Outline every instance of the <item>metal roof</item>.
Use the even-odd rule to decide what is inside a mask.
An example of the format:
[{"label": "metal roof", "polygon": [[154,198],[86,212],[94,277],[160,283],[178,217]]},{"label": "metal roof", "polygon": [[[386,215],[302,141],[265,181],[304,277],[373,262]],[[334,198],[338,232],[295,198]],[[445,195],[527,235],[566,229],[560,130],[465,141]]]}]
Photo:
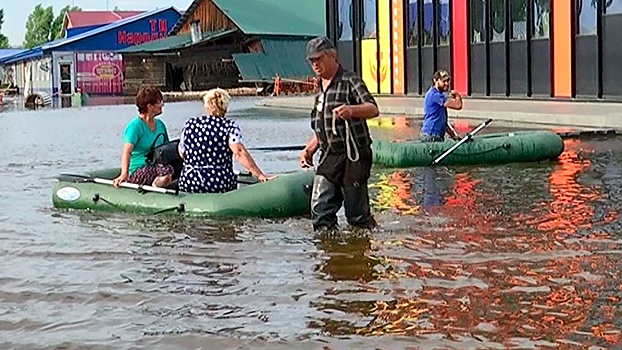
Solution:
[{"label": "metal roof", "polygon": [[66,13],[67,29],[79,27],[107,24],[126,18],[132,17],[144,13],[144,11],[71,11]]},{"label": "metal roof", "polygon": [[117,51],[121,53],[151,53],[183,49],[192,46],[213,41],[231,34],[237,31],[237,29],[230,29],[216,32],[207,32],[202,34],[202,39],[194,44],[192,41],[190,33],[171,36],[155,41],[149,42],[139,45],[130,47]]},{"label": "metal roof", "polygon": [[236,65],[242,77],[241,81],[254,82],[272,81],[277,73],[283,79],[301,79],[315,75],[306,59],[306,44],[309,38],[294,38],[290,37],[284,38],[271,38],[262,38],[262,42],[264,53],[252,53],[234,54],[232,55]]},{"label": "metal roof", "polygon": [[0,49],[0,62],[5,58],[16,55],[27,50],[23,49]]},{"label": "metal roof", "polygon": [[202,1],[211,1],[233,22],[247,35],[273,35],[310,36],[325,35],[325,0],[254,0],[250,1],[214,0],[194,0],[184,14],[173,27],[170,33],[176,33],[192,15]]},{"label": "metal roof", "polygon": [[39,48],[32,48],[34,49],[25,50],[13,55],[0,58],[0,64],[11,64],[15,62],[36,58],[43,56],[43,51]]},{"label": "metal roof", "polygon": [[245,34],[266,35],[293,35],[316,36],[325,34],[325,0],[260,0],[246,1],[212,0]]}]

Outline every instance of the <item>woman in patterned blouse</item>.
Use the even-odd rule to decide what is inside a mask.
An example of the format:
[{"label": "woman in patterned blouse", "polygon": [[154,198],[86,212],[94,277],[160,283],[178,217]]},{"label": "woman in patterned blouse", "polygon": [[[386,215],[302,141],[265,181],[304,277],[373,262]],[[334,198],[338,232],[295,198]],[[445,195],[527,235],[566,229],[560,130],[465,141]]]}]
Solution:
[{"label": "woman in patterned blouse", "polygon": [[277,176],[268,176],[259,168],[243,144],[242,135],[239,125],[234,121],[225,117],[231,96],[224,90],[217,88],[208,91],[204,98],[204,104],[207,115],[190,118],[183,126],[180,139],[179,152],[184,161],[184,167],[179,180],[179,189],[184,192],[199,193],[219,193],[231,191],[237,188],[237,179],[233,169],[233,157],[262,182],[275,178]]}]

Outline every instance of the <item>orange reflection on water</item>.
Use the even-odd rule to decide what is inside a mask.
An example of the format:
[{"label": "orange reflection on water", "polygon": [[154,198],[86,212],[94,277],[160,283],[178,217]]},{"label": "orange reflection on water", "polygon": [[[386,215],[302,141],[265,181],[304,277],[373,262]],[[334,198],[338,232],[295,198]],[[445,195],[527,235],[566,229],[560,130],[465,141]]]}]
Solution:
[{"label": "orange reflection on water", "polygon": [[[595,188],[584,186],[578,182],[578,176],[592,166],[592,162],[587,158],[579,154],[579,150],[584,154],[594,153],[592,150],[581,149],[582,141],[577,139],[569,139],[564,141],[565,151],[559,158],[558,164],[549,177],[549,192],[554,199],[536,209],[531,218],[521,218],[527,226],[532,226],[541,231],[550,232],[557,234],[575,234],[581,229],[590,229],[594,226],[593,217],[595,213],[592,203],[604,195]],[[608,223],[617,219],[617,213],[611,212],[599,223]],[[540,211],[545,211],[545,213],[536,213]]]},{"label": "orange reflection on water", "polygon": [[[581,266],[608,263],[605,256],[587,256],[581,258],[553,259],[542,264],[509,260],[494,261],[477,264],[446,263],[436,260],[431,261],[431,267],[423,268],[414,265],[407,271],[400,273],[391,272],[390,277],[396,287],[393,291],[395,302],[377,301],[371,311],[375,317],[370,324],[357,330],[357,334],[379,335],[388,334],[414,336],[428,333],[475,337],[479,334],[495,342],[511,346],[514,338],[521,337],[535,341],[545,339],[554,342],[575,337],[588,341],[587,334],[616,347],[622,345],[619,329],[611,322],[615,319],[615,306],[600,306],[595,303],[604,291],[605,278],[596,278],[587,284],[583,281],[586,271]],[[408,298],[404,296],[405,289],[399,287],[399,281],[414,278],[422,282],[424,287],[415,296]],[[479,286],[470,285],[460,286],[460,281],[467,277],[474,281],[482,281]],[[607,317],[596,325],[590,325],[590,321],[595,321],[603,316]],[[440,281],[446,281],[447,287],[439,286]]]},{"label": "orange reflection on water", "polygon": [[[543,341],[562,349],[587,347],[594,345],[610,348],[622,348],[620,325],[622,290],[622,278],[619,267],[622,263],[616,254],[607,254],[608,250],[619,250],[620,241],[606,232],[593,232],[597,226],[617,220],[618,214],[612,211],[596,222],[597,202],[605,195],[599,187],[580,184],[578,177],[592,166],[578,140],[566,140],[566,151],[548,176],[548,185],[544,180],[548,173],[543,173],[535,189],[546,194],[529,215],[512,218],[523,223],[517,228],[504,226],[504,214],[493,210],[491,203],[503,203],[502,199],[488,192],[481,179],[470,173],[454,175],[450,191],[433,209],[452,221],[440,230],[419,230],[387,237],[387,241],[400,243],[373,242],[365,256],[374,255],[374,262],[384,267],[373,274],[375,282],[361,286],[365,293],[378,293],[383,297],[357,305],[362,318],[373,317],[367,324],[342,323],[341,334],[417,336],[427,334],[451,338],[484,339],[508,348],[519,347],[520,340]],[[399,208],[404,202],[412,203],[411,176],[398,171],[383,178],[388,207]],[[590,229],[580,235],[569,237],[564,234],[575,233],[582,229]],[[515,207],[512,212],[520,212],[523,208]],[[438,173],[428,178],[436,181]],[[528,211],[532,203],[526,203]]]},{"label": "orange reflection on water", "polygon": [[397,171],[390,174],[381,174],[379,181],[375,184],[370,184],[370,188],[378,188],[378,194],[373,202],[375,208],[387,210],[388,209],[395,209],[402,214],[407,215],[417,213],[421,210],[412,197],[411,190],[411,175],[401,171]]}]

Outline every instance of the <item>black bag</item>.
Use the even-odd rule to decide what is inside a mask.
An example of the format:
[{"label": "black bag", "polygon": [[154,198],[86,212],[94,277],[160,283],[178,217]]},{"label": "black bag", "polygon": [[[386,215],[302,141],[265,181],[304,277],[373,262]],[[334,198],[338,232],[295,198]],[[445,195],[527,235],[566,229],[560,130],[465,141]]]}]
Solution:
[{"label": "black bag", "polygon": [[[178,153],[179,139],[168,141],[168,137],[164,134],[158,134],[151,147],[150,152],[146,156],[147,163],[151,165],[172,165],[174,169],[173,179],[177,179],[179,176],[183,167],[183,160]],[[154,146],[160,136],[163,135],[166,142],[158,146]]]},{"label": "black bag", "polygon": [[168,165],[176,162],[181,160],[178,150],[179,140],[174,140],[152,148],[150,152],[147,155],[147,159],[148,163],[154,165],[158,164],[163,165]]}]

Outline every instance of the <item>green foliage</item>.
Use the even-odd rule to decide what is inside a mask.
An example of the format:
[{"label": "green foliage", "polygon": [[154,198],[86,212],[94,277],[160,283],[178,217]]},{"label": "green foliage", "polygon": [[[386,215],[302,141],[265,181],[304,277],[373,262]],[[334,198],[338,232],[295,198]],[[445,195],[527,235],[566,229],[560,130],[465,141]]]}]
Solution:
[{"label": "green foliage", "polygon": [[61,39],[61,29],[62,29],[66,13],[76,11],[82,11],[81,7],[75,6],[72,7],[68,5],[64,7],[56,17],[52,23],[51,28],[50,36],[52,40]]},{"label": "green foliage", "polygon": [[70,11],[81,11],[81,8],[77,7],[65,6],[55,18],[53,8],[52,6],[44,8],[41,4],[38,4],[28,18],[26,25],[26,32],[24,44],[24,48],[32,48],[60,38],[61,36],[61,30],[64,22],[65,14]]},{"label": "green foliage", "polygon": [[4,16],[3,9],[0,9],[0,49],[4,49],[9,48],[9,41],[7,37],[1,33],[3,24],[4,22]]},{"label": "green foliage", "polygon": [[24,48],[33,48],[48,42],[51,40],[50,34],[52,23],[54,19],[53,9],[52,6],[45,8],[39,3],[34,9],[32,13],[30,14],[26,23],[26,32],[24,44]]}]

